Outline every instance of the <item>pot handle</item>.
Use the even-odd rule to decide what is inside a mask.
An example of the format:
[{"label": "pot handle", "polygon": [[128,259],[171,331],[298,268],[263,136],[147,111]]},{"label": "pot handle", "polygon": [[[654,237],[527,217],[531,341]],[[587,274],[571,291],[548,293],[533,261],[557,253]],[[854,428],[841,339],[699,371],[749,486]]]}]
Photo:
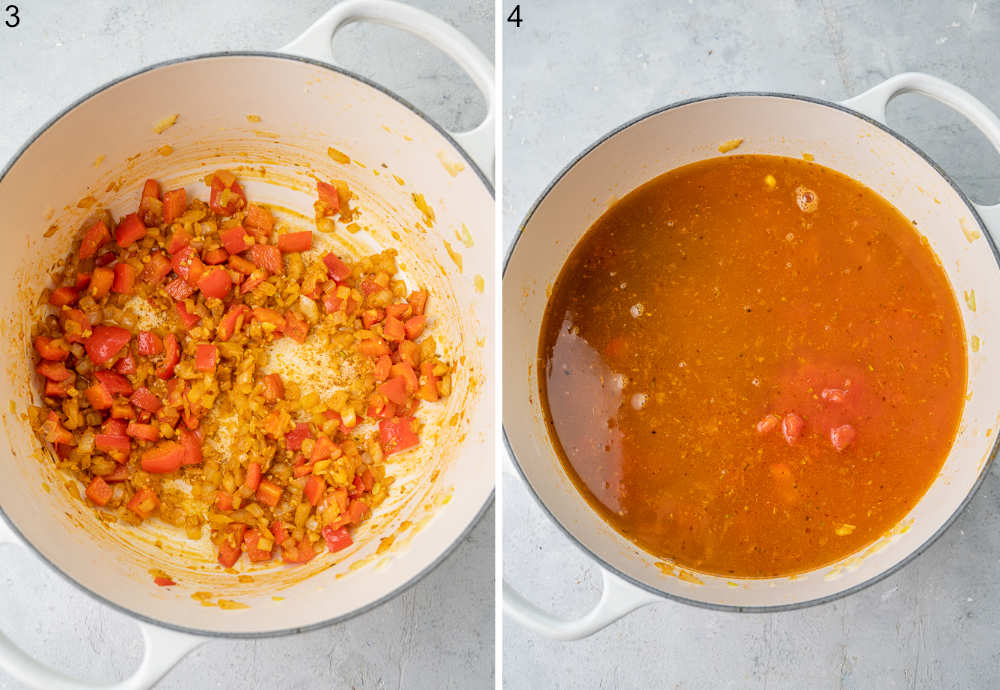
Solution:
[{"label": "pot handle", "polygon": [[[909,72],[896,75],[857,96],[842,102],[842,104],[884,124],[886,120],[886,107],[893,98],[904,93],[913,92],[920,93],[944,104],[966,117],[990,142],[1000,153],[1000,120],[986,105],[963,89],[945,80],[924,73]],[[988,205],[973,204],[993,235],[1000,235],[1000,204]]]},{"label": "pot handle", "polygon": [[389,0],[347,0],[332,8],[297,38],[282,48],[284,52],[332,63],[332,39],[341,27],[357,21],[368,21],[383,24],[407,31],[424,39],[450,56],[473,80],[486,99],[487,111],[485,119],[474,129],[464,132],[448,132],[492,181],[495,150],[494,129],[496,105],[492,64],[467,37],[448,23],[422,10]]},{"label": "pot handle", "polygon": [[503,606],[505,614],[523,626],[546,637],[562,640],[577,640],[594,634],[632,611],[662,599],[629,583],[601,568],[602,578],[602,592],[598,602],[587,614],[572,620],[561,619],[543,610],[530,602],[504,580],[503,586]]},{"label": "pot handle", "polygon": [[[131,676],[119,682],[110,684],[98,684],[82,683],[46,666],[26,653],[4,634],[0,632],[0,669],[29,687],[50,690],[145,690],[151,687],[188,653],[205,642],[207,638],[174,631],[137,620],[144,642],[144,654],[139,666]],[[17,536],[4,519],[0,517],[0,544],[11,544],[26,548],[23,541]]]}]

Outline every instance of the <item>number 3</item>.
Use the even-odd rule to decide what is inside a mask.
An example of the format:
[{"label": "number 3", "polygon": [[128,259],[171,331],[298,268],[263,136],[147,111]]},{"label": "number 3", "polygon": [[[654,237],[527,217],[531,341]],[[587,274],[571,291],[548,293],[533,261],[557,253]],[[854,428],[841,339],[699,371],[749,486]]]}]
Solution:
[{"label": "number 3", "polygon": [[4,9],[8,13],[8,17],[4,24],[8,27],[13,28],[18,26],[20,22],[18,11],[18,7],[15,5],[9,5]]}]

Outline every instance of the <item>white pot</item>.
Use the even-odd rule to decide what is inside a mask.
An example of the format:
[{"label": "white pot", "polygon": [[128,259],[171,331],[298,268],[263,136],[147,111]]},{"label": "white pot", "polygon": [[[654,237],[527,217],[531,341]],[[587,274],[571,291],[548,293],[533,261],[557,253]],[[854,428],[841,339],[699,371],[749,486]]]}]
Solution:
[{"label": "white pot", "polygon": [[[605,591],[596,607],[581,620],[565,621],[543,612],[505,585],[505,609],[515,620],[545,635],[569,639],[590,634],[637,607],[666,598],[716,609],[736,611],[779,611],[827,601],[870,585],[907,563],[937,538],[970,500],[987,471],[996,448],[1000,419],[1000,320],[997,315],[1000,286],[997,252],[989,231],[1000,229],[1000,208],[973,205],[931,160],[884,125],[886,103],[901,92],[920,91],[964,113],[1000,150],[1000,121],[981,103],[951,84],[922,74],[902,74],[841,105],[782,94],[726,94],[674,104],[624,125],[589,148],[558,176],[529,213],[507,262],[503,283],[503,414],[505,435],[519,471],[541,505],[570,538],[594,557],[604,570]],[[765,579],[733,579],[660,568],[656,559],[610,527],[584,500],[560,464],[546,429],[538,393],[537,344],[548,291],[578,239],[605,210],[609,199],[619,198],[656,175],[688,163],[719,155],[715,147],[733,138],[744,138],[739,152],[783,155],[797,158],[809,151],[817,162],[840,171],[878,192],[918,225],[941,260],[959,301],[969,343],[968,399],[956,441],[935,483],[899,525],[875,544],[832,565],[797,576]],[[975,292],[974,308],[962,295]]]},{"label": "white pot", "polygon": [[[0,538],[28,545],[72,582],[104,602],[141,620],[148,645],[142,666],[119,687],[148,687],[186,652],[205,639],[188,633],[245,637],[293,633],[344,620],[389,599],[417,581],[445,557],[488,507],[494,485],[494,207],[491,184],[481,171],[492,168],[493,118],[492,66],[460,32],[425,13],[397,3],[365,0],[338,5],[281,53],[231,53],[199,56],[157,65],[102,87],[47,124],[26,144],[0,178],[0,203],[5,250],[0,256],[0,320],[4,325],[0,350],[7,372],[0,386],[4,429],[10,450],[0,488],[0,508],[14,530],[0,522]],[[133,210],[144,178],[155,177],[167,188],[185,185],[191,194],[205,198],[204,174],[224,166],[238,171],[250,198],[303,212],[302,225],[309,228],[316,177],[348,180],[371,232],[345,235],[332,245],[356,254],[394,245],[408,278],[430,287],[429,314],[448,357],[460,362],[452,396],[439,405],[426,405],[421,413],[429,425],[420,448],[392,465],[397,490],[356,533],[356,547],[335,556],[325,553],[303,567],[239,565],[254,581],[242,584],[216,566],[208,539],[194,543],[161,523],[106,529],[92,509],[67,494],[61,476],[26,423],[28,406],[37,402],[29,334],[39,295],[55,262],[65,255],[88,210],[77,206],[81,198],[92,196],[118,216]],[[427,38],[461,64],[481,88],[489,104],[487,120],[473,132],[451,136],[407,104],[378,86],[317,60],[330,60],[331,35],[343,24],[361,19],[391,24]],[[28,684],[47,688],[81,686],[37,664],[0,635],[0,667]],[[414,227],[421,216],[411,194],[421,192],[437,216],[428,233]],[[249,606],[234,610],[204,606],[190,595],[201,590]],[[150,568],[164,569],[180,584],[176,588],[155,587]],[[173,112],[181,115],[173,127],[157,135],[152,125]],[[340,165],[327,155],[329,145],[349,155],[353,163]],[[469,248],[455,237],[464,224],[475,243]],[[377,554],[382,539],[392,534],[395,543]],[[444,242],[462,257],[460,271]],[[164,144],[174,147],[170,156],[156,152]],[[266,165],[266,177],[253,171]]]}]

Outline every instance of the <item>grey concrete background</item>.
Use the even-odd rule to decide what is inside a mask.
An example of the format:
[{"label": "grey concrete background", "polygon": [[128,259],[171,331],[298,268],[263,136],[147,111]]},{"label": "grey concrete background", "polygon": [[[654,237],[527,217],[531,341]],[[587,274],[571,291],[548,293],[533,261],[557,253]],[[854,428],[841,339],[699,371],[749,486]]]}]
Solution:
[{"label": "grey concrete background", "polygon": [[[730,90],[776,90],[840,101],[900,71],[919,70],[952,80],[1000,113],[1000,7],[994,2],[807,0],[684,2],[575,0],[560,2],[521,2],[522,27],[504,22],[504,237],[509,243],[532,202],[558,171],[591,142],[627,119],[676,100]],[[741,615],[711,612],[671,603],[651,605],[584,641],[566,644],[542,639],[504,621],[504,685],[508,688],[994,688],[1000,686],[1000,472],[996,464],[978,495],[949,532],[921,557],[894,576],[849,599],[795,613]],[[536,602],[562,615],[580,614],[596,601],[599,582],[593,563],[551,524],[516,480],[504,480],[504,576]],[[888,122],[932,156],[979,202],[1000,201],[1000,156],[961,117],[919,96],[902,96],[889,107]],[[504,19],[515,3],[504,0]]]},{"label": "grey concrete background", "polygon": [[[384,606],[341,625],[301,635],[254,641],[213,640],[194,652],[165,677],[158,689],[344,688],[382,690],[393,688],[492,688],[494,681],[494,520],[492,507],[449,559],[416,586]],[[290,41],[335,3],[331,0],[297,0],[293,3],[263,0],[133,0],[45,1],[9,0],[20,7],[21,25],[10,30],[0,23],[0,161],[6,161],[38,127],[75,99],[109,80],[151,63],[190,54],[229,49],[275,49]],[[103,683],[123,677],[137,666],[142,650],[137,628],[128,618],[97,604],[21,549],[0,546],[0,630],[15,637],[25,650],[83,680]],[[486,107],[471,81],[440,52],[398,30],[354,24],[339,35],[333,51],[340,64],[384,84],[450,128],[469,129],[481,120]],[[488,56],[493,56],[493,3],[488,0],[412,0],[463,30]],[[0,671],[0,690],[23,687]]]}]

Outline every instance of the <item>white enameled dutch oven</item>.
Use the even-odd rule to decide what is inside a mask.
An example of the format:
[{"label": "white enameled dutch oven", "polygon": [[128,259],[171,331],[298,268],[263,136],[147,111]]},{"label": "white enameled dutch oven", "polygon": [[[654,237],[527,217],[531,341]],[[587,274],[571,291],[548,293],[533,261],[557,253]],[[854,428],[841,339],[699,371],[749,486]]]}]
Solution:
[{"label": "white enameled dutch oven", "polygon": [[[561,620],[539,609],[505,584],[504,609],[511,618],[543,635],[570,640],[588,635],[640,606],[667,599],[727,611],[782,611],[824,602],[857,591],[889,575],[927,548],[960,513],[984,478],[996,448],[1000,419],[1000,340],[1000,273],[997,250],[989,230],[1000,230],[1000,206],[974,205],[934,162],[884,124],[886,104],[899,93],[918,92],[937,99],[965,115],[1000,149],[1000,121],[981,102],[946,81],[910,72],[894,77],[842,105],[781,93],[731,93],[678,103],[631,121],[602,138],[563,170],[531,209],[508,258],[503,279],[503,418],[505,435],[516,469],[547,514],[603,568],[603,593],[595,608],[578,620]],[[720,143],[742,137],[740,152],[802,157],[803,152],[875,190],[915,222],[941,260],[962,309],[969,349],[968,396],[958,435],[941,473],[922,499],[894,530],[871,546],[835,564],[793,577],[737,580],[687,572],[657,560],[608,526],[579,494],[558,459],[547,432],[538,393],[537,343],[548,290],[579,238],[605,210],[608,198],[619,198],[656,175],[685,164],[715,156]]]},{"label": "white enameled dutch oven", "polygon": [[[494,482],[493,348],[494,344],[494,201],[486,172],[492,168],[494,106],[492,65],[461,33],[439,19],[399,3],[363,0],[339,4],[281,52],[207,54],[154,66],[97,89],[47,124],[23,147],[0,177],[0,224],[6,249],[0,255],[0,346],[6,373],[0,386],[4,435],[9,444],[0,491],[0,540],[28,546],[70,581],[103,602],[138,619],[147,645],[135,675],[112,687],[147,688],[191,649],[214,636],[249,637],[295,633],[345,620],[395,596],[433,569],[473,526],[491,501]],[[253,579],[242,583],[216,566],[209,541],[192,542],[162,523],[107,529],[83,502],[68,495],[66,484],[26,423],[28,407],[36,402],[29,334],[39,296],[56,261],[66,254],[94,199],[118,216],[133,210],[143,179],[154,176],[167,188],[185,185],[191,194],[206,199],[202,177],[218,167],[236,170],[250,197],[303,215],[288,217],[310,228],[316,178],[346,180],[358,199],[360,232],[317,237],[355,256],[395,246],[405,277],[430,288],[429,314],[442,351],[457,364],[452,393],[442,404],[423,406],[424,440],[416,452],[400,454],[388,470],[397,478],[389,497],[357,531],[354,547],[334,555],[325,553],[302,567],[236,565]],[[487,100],[487,119],[473,131],[451,135],[386,90],[330,65],[332,36],[341,26],[359,19],[389,24],[422,36],[452,57],[468,72]],[[12,641],[0,635],[0,667],[28,685],[50,689],[83,686],[25,655]],[[156,588],[149,570],[164,569],[179,585]],[[421,193],[436,217],[429,223],[412,195]],[[209,605],[225,599],[243,605],[206,606],[191,594],[209,591]],[[158,135],[153,125],[177,112],[176,124]],[[328,146],[347,154],[352,162],[343,164],[328,156]]]}]

